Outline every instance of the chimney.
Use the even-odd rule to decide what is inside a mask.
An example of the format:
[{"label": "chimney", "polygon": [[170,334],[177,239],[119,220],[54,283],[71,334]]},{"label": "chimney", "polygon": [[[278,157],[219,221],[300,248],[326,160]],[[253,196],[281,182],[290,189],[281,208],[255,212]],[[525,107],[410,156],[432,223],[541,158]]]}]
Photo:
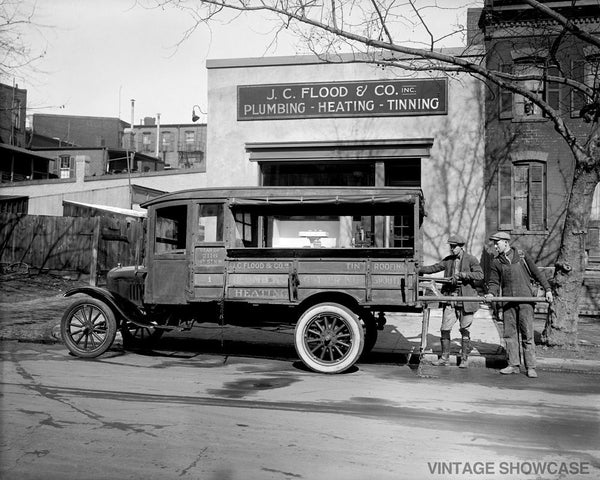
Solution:
[{"label": "chimney", "polygon": [[479,21],[482,14],[483,8],[469,8],[467,11],[467,46],[476,45],[482,45],[484,42],[484,37],[482,32],[479,26]]}]

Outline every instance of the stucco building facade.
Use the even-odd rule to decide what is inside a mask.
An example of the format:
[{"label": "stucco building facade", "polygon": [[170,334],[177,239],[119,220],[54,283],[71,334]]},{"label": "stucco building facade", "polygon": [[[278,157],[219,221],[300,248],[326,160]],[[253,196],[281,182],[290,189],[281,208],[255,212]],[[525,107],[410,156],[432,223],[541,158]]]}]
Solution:
[{"label": "stucco building facade", "polygon": [[[208,61],[208,117],[206,182],[208,186],[261,185],[403,185],[420,186],[424,191],[427,215],[424,222],[424,249],[426,262],[447,255],[447,238],[450,233],[460,233],[469,239],[469,247],[479,256],[483,239],[483,156],[483,92],[481,84],[468,76],[419,75],[382,68],[341,57],[342,62],[327,62],[312,56],[268,58]],[[463,49],[452,52],[467,55],[481,55],[477,49],[467,53]]]}]

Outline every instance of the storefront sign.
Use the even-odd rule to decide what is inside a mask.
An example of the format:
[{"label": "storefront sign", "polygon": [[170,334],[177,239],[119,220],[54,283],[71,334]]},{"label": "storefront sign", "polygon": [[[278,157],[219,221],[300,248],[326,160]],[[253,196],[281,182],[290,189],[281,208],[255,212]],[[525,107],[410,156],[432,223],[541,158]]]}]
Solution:
[{"label": "storefront sign", "polygon": [[260,85],[254,86],[238,86],[238,121],[255,120],[295,119],[337,117],[444,115],[448,111],[447,98],[447,78],[432,79],[396,80],[318,83]]}]

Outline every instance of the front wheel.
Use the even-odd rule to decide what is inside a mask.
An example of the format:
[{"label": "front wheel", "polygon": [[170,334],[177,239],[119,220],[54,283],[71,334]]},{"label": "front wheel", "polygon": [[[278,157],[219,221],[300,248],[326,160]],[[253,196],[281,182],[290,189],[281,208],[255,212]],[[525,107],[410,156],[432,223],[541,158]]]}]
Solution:
[{"label": "front wheel", "polygon": [[95,298],[83,298],[74,302],[63,315],[61,322],[61,334],[63,341],[71,353],[80,357],[96,357],[104,353],[112,344],[115,338],[117,327],[115,315],[107,304]]},{"label": "front wheel", "polygon": [[300,358],[307,367],[319,373],[340,373],[351,367],[358,359],[362,352],[364,344],[364,332],[363,327],[356,314],[345,306],[333,303],[321,303],[308,308],[301,316],[296,326],[295,333],[295,348]]}]

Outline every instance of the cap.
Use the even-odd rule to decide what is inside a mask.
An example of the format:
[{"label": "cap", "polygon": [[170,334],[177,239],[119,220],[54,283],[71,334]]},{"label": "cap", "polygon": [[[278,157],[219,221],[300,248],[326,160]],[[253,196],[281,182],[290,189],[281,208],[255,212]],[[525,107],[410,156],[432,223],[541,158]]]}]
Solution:
[{"label": "cap", "polygon": [[506,232],[496,232],[496,233],[490,236],[490,240],[503,240],[510,241],[511,239],[510,234]]},{"label": "cap", "polygon": [[448,239],[447,243],[452,244],[464,245],[466,242],[466,241],[463,236],[457,235],[451,235]]}]

